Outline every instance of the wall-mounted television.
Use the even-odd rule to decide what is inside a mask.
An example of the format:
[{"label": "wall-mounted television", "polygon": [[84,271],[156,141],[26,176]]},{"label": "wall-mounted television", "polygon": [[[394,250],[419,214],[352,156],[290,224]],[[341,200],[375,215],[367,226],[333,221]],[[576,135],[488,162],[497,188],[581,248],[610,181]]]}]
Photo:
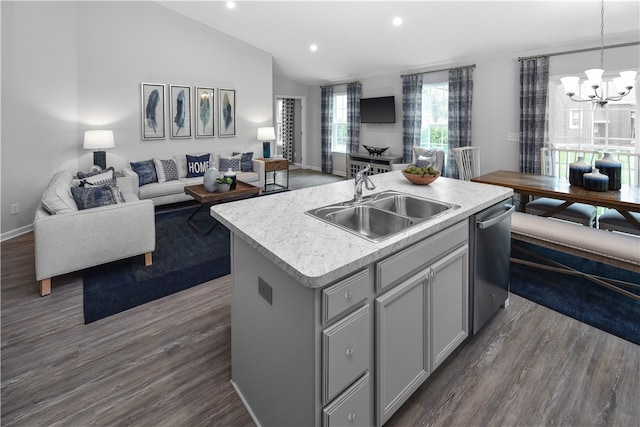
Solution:
[{"label": "wall-mounted television", "polygon": [[360,123],[395,123],[395,96],[385,96],[387,97],[365,98],[360,98]]}]

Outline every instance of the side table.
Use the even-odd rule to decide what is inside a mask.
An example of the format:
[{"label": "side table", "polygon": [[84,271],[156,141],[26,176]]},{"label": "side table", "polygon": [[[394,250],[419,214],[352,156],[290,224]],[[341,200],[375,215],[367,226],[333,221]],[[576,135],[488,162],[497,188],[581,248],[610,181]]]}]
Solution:
[{"label": "side table", "polygon": [[[287,159],[279,159],[269,158],[271,159],[258,158],[257,160],[261,161],[265,163],[265,167],[264,169],[265,173],[264,180],[265,184],[264,188],[264,192],[267,192],[288,189],[289,185],[289,163]],[[277,183],[277,172],[286,170],[286,184],[281,184]],[[273,182],[268,184],[267,177],[269,172],[273,173]]]}]

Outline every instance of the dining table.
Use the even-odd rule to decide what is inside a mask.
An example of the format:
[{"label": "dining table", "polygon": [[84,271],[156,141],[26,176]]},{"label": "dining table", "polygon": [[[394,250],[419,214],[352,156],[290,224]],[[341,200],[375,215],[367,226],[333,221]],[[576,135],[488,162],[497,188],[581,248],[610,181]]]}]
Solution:
[{"label": "dining table", "polygon": [[579,186],[571,185],[567,178],[514,171],[499,170],[470,179],[474,182],[489,184],[512,188],[515,192],[521,195],[519,210],[524,212],[526,204],[534,197],[545,197],[562,200],[562,204],[545,212],[543,216],[552,216],[574,203],[583,203],[617,210],[622,215],[634,226],[640,230],[640,222],[629,212],[640,212],[640,186],[622,185],[619,190],[597,191],[588,190]]}]

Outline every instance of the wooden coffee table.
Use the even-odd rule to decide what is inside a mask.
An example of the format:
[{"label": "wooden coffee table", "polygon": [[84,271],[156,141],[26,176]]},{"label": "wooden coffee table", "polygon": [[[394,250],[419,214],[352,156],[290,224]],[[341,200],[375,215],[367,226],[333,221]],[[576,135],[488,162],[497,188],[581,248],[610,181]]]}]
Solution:
[{"label": "wooden coffee table", "polygon": [[187,186],[184,187],[184,192],[192,197],[201,204],[198,208],[187,220],[190,226],[200,233],[206,236],[219,224],[214,218],[210,218],[215,222],[208,231],[204,232],[192,221],[193,217],[205,206],[210,207],[211,205],[248,198],[260,193],[260,188],[241,181],[236,181],[236,188],[227,192],[211,192],[207,191],[203,184]]}]

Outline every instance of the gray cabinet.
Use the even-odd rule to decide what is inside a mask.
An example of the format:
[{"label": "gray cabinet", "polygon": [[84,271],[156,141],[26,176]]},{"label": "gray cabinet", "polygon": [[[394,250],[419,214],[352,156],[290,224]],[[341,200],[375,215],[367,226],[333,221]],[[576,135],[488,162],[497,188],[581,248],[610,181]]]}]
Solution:
[{"label": "gray cabinet", "polygon": [[428,269],[412,277],[379,297],[375,299],[376,325],[377,361],[376,371],[378,388],[377,393],[377,413],[378,425],[383,424],[420,385],[429,376],[429,317],[428,312],[429,302],[428,277]]},{"label": "gray cabinet", "polygon": [[371,170],[370,174],[376,174],[388,172],[392,169],[392,164],[397,164],[401,162],[402,158],[401,156],[378,156],[366,154],[348,154],[348,160],[347,169],[349,178],[354,178],[358,172],[367,166],[371,166]]}]

